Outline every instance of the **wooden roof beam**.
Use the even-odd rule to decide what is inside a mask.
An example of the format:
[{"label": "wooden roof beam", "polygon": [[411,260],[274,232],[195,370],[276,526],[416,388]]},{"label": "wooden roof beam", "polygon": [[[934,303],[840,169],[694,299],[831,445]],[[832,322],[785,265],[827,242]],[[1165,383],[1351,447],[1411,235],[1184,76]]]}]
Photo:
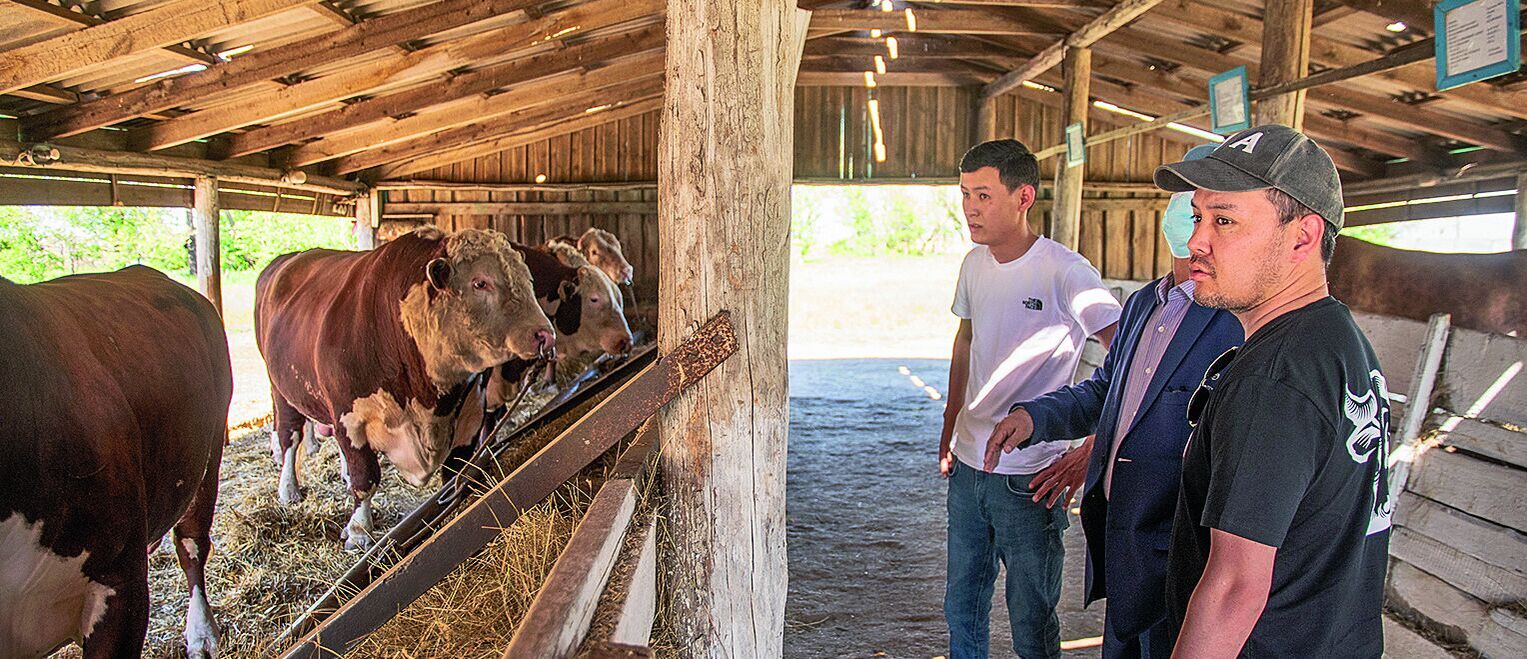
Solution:
[{"label": "wooden roof beam", "polygon": [[[638,116],[660,109],[662,105],[661,93],[657,93],[644,98],[631,100],[618,107],[591,114],[581,112],[562,121],[548,125],[544,123],[530,129],[516,128],[511,121],[498,126],[482,126],[484,135],[496,131],[497,135],[468,143],[450,142],[451,136],[430,136],[406,151],[398,148],[376,172],[380,178],[393,178],[507,150],[628,118]],[[345,170],[363,164],[358,160],[343,166]]]},{"label": "wooden roof beam", "polygon": [[1378,16],[1392,21],[1397,20],[1403,21],[1408,27],[1416,28],[1428,34],[1434,34],[1432,2],[1421,0],[1337,0],[1340,4]]},{"label": "wooden roof beam", "polygon": [[[1338,121],[1310,111],[1305,118],[1307,131],[1322,142],[1335,141],[1398,157],[1405,157],[1420,161],[1433,161],[1436,155],[1418,141]],[[1186,99],[1198,104],[1207,103],[1207,76],[1188,76],[1181,72],[1150,71],[1120,58],[1094,55],[1100,70],[1106,70],[1105,75],[1136,85],[1147,93],[1165,94],[1174,99]],[[1106,52],[1117,53],[1116,47],[1110,47]]]},{"label": "wooden roof beam", "polygon": [[621,56],[648,51],[663,46],[663,26],[655,25],[635,31],[608,36],[575,44],[563,49],[542,53],[450,77],[427,86],[350,103],[339,109],[289,122],[255,129],[229,136],[219,156],[236,157],[288,144],[293,144],[389,118],[398,118],[429,107],[559,74],[592,67]]},{"label": "wooden roof beam", "polygon": [[499,56],[517,49],[547,43],[551,36],[571,30],[590,31],[633,20],[649,18],[661,9],[662,3],[655,0],[597,0],[521,23],[517,23],[459,40],[437,44],[371,65],[296,84],[254,102],[211,108],[147,126],[134,133],[132,143],[141,150],[157,150],[313,109],[387,87],[419,82],[475,61]]},{"label": "wooden roof beam", "polygon": [[[952,39],[929,36],[917,36],[899,33],[896,37],[900,57],[946,58],[952,59],[985,57],[993,55],[993,49],[979,43],[973,43],[971,39]],[[843,56],[872,57],[876,55],[887,57],[889,64],[888,50],[884,40],[852,37],[834,37],[807,41],[802,56]]]},{"label": "wooden roof beam", "polygon": [[[1256,18],[1242,15],[1194,0],[1165,0],[1163,7],[1170,10],[1152,13],[1151,18],[1165,20],[1221,37],[1250,44],[1261,44],[1262,26]],[[1444,99],[1468,104],[1473,109],[1523,118],[1527,118],[1527,89],[1509,90],[1485,83],[1462,86],[1440,93]],[[1310,42],[1310,61],[1334,68],[1348,67],[1371,60],[1382,53],[1347,45],[1314,33]],[[1381,72],[1377,77],[1421,91],[1435,93],[1435,77],[1433,67],[1414,65]],[[1239,53],[1231,53],[1243,63],[1256,61]],[[1142,35],[1144,39],[1154,38]]]},{"label": "wooden roof beam", "polygon": [[[285,164],[290,167],[300,167],[406,141],[453,128],[487,121],[493,118],[553,103],[563,112],[569,107],[598,105],[598,97],[603,95],[618,99],[626,99],[625,86],[637,82],[644,88],[651,86],[647,79],[663,74],[662,53],[655,50],[642,55],[626,58],[615,64],[590,70],[544,77],[517,86],[501,94],[475,98],[442,110],[419,114],[393,122],[316,141],[296,147],[285,155]],[[585,98],[592,102],[584,105]]]},{"label": "wooden roof beam", "polygon": [[[49,3],[45,0],[4,0],[8,3],[32,10],[38,15],[52,18],[59,22],[86,27],[92,27],[106,23],[106,19],[96,15],[73,11],[67,8]],[[215,56],[181,44],[164,46],[162,50],[171,55],[189,62],[197,62],[209,64],[219,61]]]},{"label": "wooden roof beam", "polygon": [[[912,8],[915,19],[915,30],[911,28],[904,11],[884,12],[877,9],[819,9],[812,12],[810,30],[814,32],[879,29],[884,32],[907,33],[964,34],[1031,34],[1057,36],[1046,30],[1036,30],[1033,24],[982,9],[922,9]],[[1125,0],[1131,2],[1141,0]]]},{"label": "wooden roof beam", "polygon": [[[212,161],[202,159],[97,149],[61,144],[49,144],[48,148],[57,150],[58,156],[56,160],[30,164],[26,161],[18,161],[15,165],[46,170],[124,174],[161,177],[210,176],[225,181],[282,187],[343,196],[355,196],[367,191],[364,184],[343,179],[238,163]],[[15,154],[28,150],[33,144],[0,137],[0,153]]]},{"label": "wooden roof beam", "polygon": [[0,94],[58,79],[71,73],[108,62],[113,59],[184,42],[217,29],[254,20],[317,1],[313,0],[223,0],[216,2],[201,0],[175,0],[156,8],[75,32],[0,53]]},{"label": "wooden roof beam", "polygon": [[[934,87],[983,85],[996,77],[996,73],[982,74],[963,72],[901,72],[891,71],[886,74],[874,76],[878,85],[916,87]],[[862,86],[866,83],[862,72],[856,73],[836,71],[819,71],[801,70],[797,75],[797,87],[845,87]]]},{"label": "wooden roof beam", "polygon": [[30,139],[47,139],[73,135],[187,104],[221,93],[297,73],[301,71],[364,54],[536,5],[543,0],[443,0],[396,13],[367,19],[346,28],[269,50],[258,50],[198,72],[156,81],[138,88],[24,119],[23,130]]},{"label": "wooden roof beam", "polygon": [[983,98],[992,98],[1020,86],[1024,80],[1031,79],[1056,66],[1063,60],[1067,47],[1088,47],[1162,2],[1162,0],[1123,0],[1106,12],[1088,22],[1070,34],[1041,51],[1022,66],[1007,73],[985,87],[982,92]]},{"label": "wooden roof beam", "polygon": [[[1328,85],[1312,88],[1308,94],[1312,98],[1368,115],[1367,120],[1396,125],[1421,132],[1439,135],[1506,152],[1520,152],[1524,143],[1521,139],[1500,128],[1447,117],[1429,108],[1408,105],[1368,94]],[[1256,58],[1244,53],[1226,55],[1187,44],[1163,44],[1146,38],[1129,42],[1128,47],[1138,52],[1166,61],[1213,73],[1244,64],[1255,70]],[[1353,64],[1360,66],[1384,56]]]}]

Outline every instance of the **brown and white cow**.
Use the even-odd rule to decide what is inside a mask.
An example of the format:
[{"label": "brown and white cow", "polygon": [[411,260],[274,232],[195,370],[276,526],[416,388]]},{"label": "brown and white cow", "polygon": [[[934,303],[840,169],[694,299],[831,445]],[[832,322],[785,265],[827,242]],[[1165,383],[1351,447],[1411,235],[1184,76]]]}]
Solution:
[{"label": "brown and white cow", "polygon": [[[576,267],[583,264],[564,257],[570,253],[581,254],[586,261],[602,271],[615,283],[628,286],[632,284],[634,270],[624,255],[621,243],[612,232],[590,227],[580,236],[576,238],[570,235],[559,236],[548,241],[546,247],[553,250],[566,265]],[[564,251],[560,248],[570,248],[571,252]]]},{"label": "brown and white cow", "polygon": [[1454,326],[1527,337],[1527,250],[1493,254],[1445,254],[1389,248],[1344,236],[1338,238],[1336,250],[1328,271],[1332,295],[1355,309],[1425,321],[1434,313],[1451,313]]},{"label": "brown and white cow", "polygon": [[226,337],[218,314],[205,298],[149,268],[134,266],[116,272],[71,276],[23,287],[0,278],[0,441],[7,442],[0,454],[0,614],[0,657],[40,657],[71,641],[82,643],[85,658],[140,656],[149,618],[147,547],[174,527],[175,550],[191,591],[185,634],[190,657],[213,656],[218,636],[207,601],[204,576],[233,380]]},{"label": "brown and white cow", "polygon": [[[622,298],[614,283],[600,270],[586,263],[576,267],[567,266],[551,248],[515,245],[526,261],[535,284],[537,299],[556,329],[558,359],[575,359],[593,352],[624,354],[631,349],[633,339],[625,318]],[[512,360],[494,369],[487,391],[488,409],[498,410],[517,395],[520,377],[531,364],[526,360]]]},{"label": "brown and white cow", "polygon": [[271,378],[282,475],[279,496],[284,504],[301,499],[294,466],[306,416],[330,427],[340,448],[345,482],[355,499],[355,509],[343,533],[347,548],[368,548],[372,526],[370,500],[381,475],[377,453],[384,454],[408,483],[420,487],[438,470],[453,444],[471,442],[482,414],[481,390],[474,386],[487,370],[512,358],[528,359],[551,350],[556,342],[552,326],[535,299],[526,262],[498,232],[469,229],[449,235],[427,226],[366,252],[314,250],[277,257],[256,280],[256,338]]}]

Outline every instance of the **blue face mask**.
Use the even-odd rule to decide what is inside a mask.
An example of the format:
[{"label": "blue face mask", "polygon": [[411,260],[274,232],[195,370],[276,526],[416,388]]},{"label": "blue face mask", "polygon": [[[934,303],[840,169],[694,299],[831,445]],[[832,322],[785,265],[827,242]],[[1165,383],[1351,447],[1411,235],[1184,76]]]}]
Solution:
[{"label": "blue face mask", "polygon": [[1193,192],[1179,192],[1173,194],[1168,205],[1162,216],[1162,230],[1170,252],[1175,258],[1186,258],[1190,256],[1188,244],[1194,230],[1193,211],[1191,204]]}]

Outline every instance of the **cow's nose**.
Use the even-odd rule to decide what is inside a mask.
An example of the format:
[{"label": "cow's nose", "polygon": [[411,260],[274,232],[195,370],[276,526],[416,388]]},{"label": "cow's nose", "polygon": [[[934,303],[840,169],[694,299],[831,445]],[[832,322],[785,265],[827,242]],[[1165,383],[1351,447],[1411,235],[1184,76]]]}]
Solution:
[{"label": "cow's nose", "polygon": [[615,348],[615,354],[623,354],[629,352],[631,348],[631,341],[629,337],[625,338],[622,338],[617,341]]},{"label": "cow's nose", "polygon": [[555,335],[551,330],[545,329],[540,329],[535,332],[534,338],[537,350],[543,356],[553,350],[555,345]]},{"label": "cow's nose", "polygon": [[627,267],[623,272],[623,279],[621,283],[625,285],[631,285],[633,279],[634,271],[632,267]]}]

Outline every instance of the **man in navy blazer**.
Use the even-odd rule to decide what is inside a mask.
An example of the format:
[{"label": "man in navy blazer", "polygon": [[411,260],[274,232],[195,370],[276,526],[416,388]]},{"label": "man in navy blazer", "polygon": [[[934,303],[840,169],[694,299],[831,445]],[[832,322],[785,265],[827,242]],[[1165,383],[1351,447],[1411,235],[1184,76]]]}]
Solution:
[{"label": "man in navy blazer", "polygon": [[[1179,489],[1182,457],[1190,431],[1186,416],[1187,402],[1214,358],[1243,341],[1243,328],[1231,313],[1194,304],[1187,258],[1174,258],[1172,274],[1154,281],[1130,296],[1123,308],[1117,337],[1102,366],[1087,380],[1016,405],[994,431],[987,460],[995,460],[998,450],[1012,450],[1033,442],[1070,440],[1096,433],[1082,496],[1081,517],[1088,550],[1086,604],[1107,597],[1103,656],[1109,658],[1144,657],[1167,659],[1173,650],[1165,624],[1166,556]],[[1168,213],[1162,224],[1174,253],[1187,254],[1186,241],[1192,230],[1191,209],[1186,216]]]}]

